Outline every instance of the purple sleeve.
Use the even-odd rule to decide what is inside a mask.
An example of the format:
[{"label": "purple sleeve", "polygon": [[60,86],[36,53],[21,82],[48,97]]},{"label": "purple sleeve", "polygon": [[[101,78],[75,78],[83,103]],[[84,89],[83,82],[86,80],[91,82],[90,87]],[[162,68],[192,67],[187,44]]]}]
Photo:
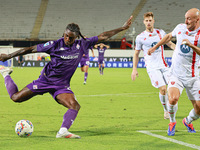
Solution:
[{"label": "purple sleeve", "polygon": [[50,52],[51,48],[55,46],[55,41],[48,41],[50,42],[46,42],[44,45],[44,43],[42,44],[38,44],[37,47],[37,52],[44,52],[50,54]]},{"label": "purple sleeve", "polygon": [[85,39],[87,40],[81,39],[83,40],[84,54],[88,54],[88,49],[92,47],[97,43],[98,39],[98,37],[96,36],[93,37]]}]

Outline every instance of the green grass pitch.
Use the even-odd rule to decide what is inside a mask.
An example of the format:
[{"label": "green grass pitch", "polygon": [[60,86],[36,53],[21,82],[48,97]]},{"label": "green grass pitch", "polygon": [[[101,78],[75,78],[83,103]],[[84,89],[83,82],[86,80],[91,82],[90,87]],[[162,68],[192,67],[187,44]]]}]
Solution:
[{"label": "green grass pitch", "polygon": [[[176,130],[176,135],[172,137],[167,136],[167,131],[169,120],[163,120],[163,109],[158,96],[158,90],[152,87],[148,76],[145,69],[138,69],[139,76],[134,83],[131,79],[132,68],[105,68],[103,76],[99,74],[98,68],[89,68],[89,72],[87,84],[83,85],[84,74],[78,68],[71,80],[71,88],[75,94],[81,106],[79,113],[74,123],[70,129],[71,132],[80,135],[82,139],[56,139],[55,136],[61,125],[63,116],[67,109],[57,103],[48,93],[41,96],[37,96],[23,103],[15,103],[10,100],[5,87],[3,78],[0,76],[0,149],[5,150],[51,150],[62,150],[66,149],[85,150],[147,150],[168,149],[173,150],[194,149],[189,147],[138,132],[142,130],[149,131],[154,134],[166,137],[172,139],[199,146],[200,132],[200,120],[192,122],[197,132],[196,134],[191,134],[186,131],[186,127],[182,123],[182,119],[187,116],[192,107],[192,103],[188,100],[184,89],[179,102],[179,108],[176,117],[177,121]],[[38,77],[42,68],[15,68],[11,76],[20,90]],[[16,123],[22,119],[26,119],[32,122],[34,126],[34,132],[29,138],[21,138],[17,136],[14,130]]]}]

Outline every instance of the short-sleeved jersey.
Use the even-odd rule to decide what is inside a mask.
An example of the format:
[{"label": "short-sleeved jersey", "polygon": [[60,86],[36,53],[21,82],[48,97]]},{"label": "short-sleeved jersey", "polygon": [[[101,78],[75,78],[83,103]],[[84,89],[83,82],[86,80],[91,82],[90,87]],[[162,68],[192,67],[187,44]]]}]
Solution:
[{"label": "short-sleeved jersey", "polygon": [[88,53],[83,56],[81,60],[89,60],[89,51],[93,49],[93,46],[88,49]]},{"label": "short-sleeved jersey", "polygon": [[145,65],[147,69],[147,71],[150,70],[148,71],[155,69],[160,69],[166,67],[167,67],[167,63],[165,62],[164,51],[164,47],[162,46],[155,50],[155,52],[150,55],[147,54],[148,50],[149,49],[155,45],[164,37],[166,33],[162,30],[160,29],[154,29],[153,32],[147,32],[146,30],[144,31],[136,37],[136,43],[135,50],[143,50],[144,52]]},{"label": "short-sleeved jersey", "polygon": [[99,45],[97,48],[99,54],[98,57],[99,60],[103,60],[104,59],[104,55],[107,48],[104,46],[102,50]]},{"label": "short-sleeved jersey", "polygon": [[88,50],[90,47],[95,45],[98,40],[97,36],[89,38],[86,40],[83,39],[79,40],[75,40],[75,41],[71,46],[67,46],[64,42],[64,38],[59,39],[56,41],[50,41],[44,44],[38,44],[37,47],[37,52],[44,52],[50,55],[51,59],[51,60],[44,68],[41,73],[41,76],[46,78],[47,80],[56,84],[66,85],[70,85],[70,80],[76,69],[83,55],[84,54],[88,55]]},{"label": "short-sleeved jersey", "polygon": [[182,40],[184,39],[188,39],[191,43],[198,47],[200,47],[200,26],[197,30],[193,31],[189,31],[187,28],[186,24],[178,24],[172,32],[172,36],[175,37],[176,37],[177,41],[175,50],[173,54],[172,60],[171,73],[180,79],[185,80],[191,79],[191,77],[198,77],[199,75],[198,66],[199,56],[193,49],[188,46],[184,44],[182,44]]}]

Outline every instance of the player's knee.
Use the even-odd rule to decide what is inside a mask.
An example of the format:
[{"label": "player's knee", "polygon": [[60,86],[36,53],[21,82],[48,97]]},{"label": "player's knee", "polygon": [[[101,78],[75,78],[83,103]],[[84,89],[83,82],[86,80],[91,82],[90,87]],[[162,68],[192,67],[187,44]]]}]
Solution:
[{"label": "player's knee", "polygon": [[166,95],[167,91],[166,87],[164,86],[160,88],[160,92],[162,95]]},{"label": "player's knee", "polygon": [[20,98],[16,95],[14,95],[16,94],[12,95],[11,100],[12,98],[13,102],[20,103],[22,102]]},{"label": "player's knee", "polygon": [[169,96],[169,102],[171,105],[175,105],[178,101],[179,97],[174,95],[173,96]]}]

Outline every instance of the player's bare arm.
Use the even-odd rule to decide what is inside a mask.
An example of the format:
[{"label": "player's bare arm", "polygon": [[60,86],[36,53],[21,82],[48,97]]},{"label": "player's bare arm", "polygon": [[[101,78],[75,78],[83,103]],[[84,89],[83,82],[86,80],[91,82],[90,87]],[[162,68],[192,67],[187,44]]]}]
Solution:
[{"label": "player's bare arm", "polygon": [[93,48],[92,50],[91,48],[92,56],[93,57],[95,57],[94,52]]},{"label": "player's bare arm", "polygon": [[191,43],[188,39],[183,39],[182,44],[184,44],[190,47],[199,55],[200,55],[200,48]]},{"label": "player's bare arm", "polygon": [[134,82],[135,79],[137,75],[138,78],[137,65],[139,60],[139,56],[140,50],[135,50],[133,60],[133,68],[132,72],[131,77]]},{"label": "player's bare arm", "polygon": [[37,51],[37,46],[36,45],[34,46],[23,48],[10,54],[0,54],[0,61],[5,61],[12,58],[17,56],[24,55],[31,53],[36,53]]},{"label": "player's bare arm", "polygon": [[175,50],[176,45],[171,41],[170,41],[167,43],[165,44],[173,50]]},{"label": "player's bare arm", "polygon": [[169,42],[170,40],[171,42],[172,37],[172,33],[168,33],[170,34],[166,34],[163,38],[163,39],[159,41],[156,45],[148,50],[147,54],[150,55],[152,54],[150,53],[153,53],[156,49],[162,45],[163,45]]},{"label": "player's bare arm", "polygon": [[100,42],[108,39],[118,33],[129,28],[131,26],[132,22],[131,19],[132,21],[133,16],[131,16],[125,23],[122,27],[109,31],[104,32],[99,35],[98,36],[98,42]]}]

